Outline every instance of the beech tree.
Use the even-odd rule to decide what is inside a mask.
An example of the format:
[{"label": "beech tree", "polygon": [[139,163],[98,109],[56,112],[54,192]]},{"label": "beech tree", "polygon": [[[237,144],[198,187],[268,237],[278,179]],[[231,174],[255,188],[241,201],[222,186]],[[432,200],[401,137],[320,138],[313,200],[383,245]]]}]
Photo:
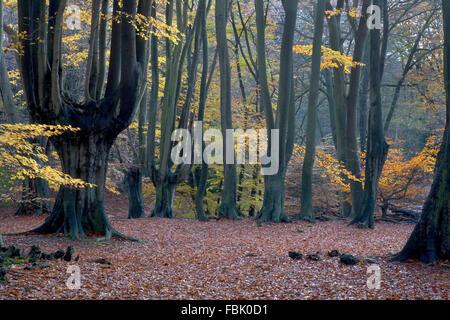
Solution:
[{"label": "beech tree", "polygon": [[450,3],[446,0],[442,0],[444,32],[444,81],[446,96],[446,124],[442,144],[438,156],[435,169],[434,178],[430,192],[424,204],[420,220],[415,227],[410,237],[401,252],[396,255],[393,260],[404,260],[412,258],[417,259],[425,263],[433,262],[439,259],[450,259],[450,174],[450,137],[449,133],[450,117]]},{"label": "beech tree", "polygon": [[[28,70],[22,74],[28,110],[35,123],[55,125],[69,125],[81,130],[50,138],[59,156],[63,172],[94,185],[96,187],[80,190],[62,186],[57,195],[52,213],[42,226],[37,228],[32,232],[45,233],[63,232],[75,238],[86,235],[86,231],[103,235],[107,238],[114,236],[123,236],[112,227],[105,212],[104,201],[105,183],[109,152],[118,134],[130,124],[139,102],[145,56],[144,46],[138,44],[146,40],[136,34],[136,13],[148,19],[150,6],[144,4],[149,0],[139,0],[139,12],[136,0],[114,0],[109,65],[106,85],[103,89],[106,74],[100,71],[107,66],[104,53],[96,48],[106,49],[106,33],[99,33],[97,27],[100,22],[105,29],[106,19],[99,20],[100,1],[94,1],[92,9],[91,38],[88,61],[88,68],[85,88],[87,99],[82,103],[73,100],[67,92],[63,91],[63,67],[61,59],[64,13],[67,1],[50,0],[48,7],[45,0],[18,0],[19,33],[26,35],[21,42],[23,53],[20,61],[22,70]],[[109,1],[103,1],[102,6],[107,5]],[[102,93],[102,97],[98,99],[98,93]]]},{"label": "beech tree", "polygon": [[[155,84],[152,88],[150,103],[147,150],[148,159],[147,164],[149,174],[156,189],[156,204],[151,216],[158,217],[172,218],[176,215],[173,210],[173,202],[177,185],[186,179],[191,169],[191,164],[174,165],[171,158],[171,153],[173,149],[172,134],[175,129],[192,129],[193,118],[192,105],[197,78],[200,48],[202,41],[200,37],[201,31],[201,24],[205,16],[205,1],[201,1],[197,7],[194,22],[189,26],[188,16],[194,8],[184,1],[179,0],[168,2],[166,6],[166,24],[172,27],[174,11],[176,15],[176,27],[185,37],[176,43],[166,40],[166,63],[164,91],[161,103],[161,139],[159,148],[159,167],[156,166],[155,151],[155,131],[157,100],[159,77],[157,69],[158,65],[156,51],[152,55],[152,74],[155,78]],[[187,75],[185,97],[181,97],[183,82],[183,75],[186,67]],[[152,47],[156,47],[156,40],[152,38]],[[179,114],[178,124],[175,122]],[[181,111],[177,109],[182,104]]]},{"label": "beech tree", "polygon": [[[208,39],[206,23],[209,10],[213,0],[209,0],[208,5],[206,4],[206,0],[199,0],[198,10],[201,12],[201,19],[199,27],[200,28],[199,41],[201,41],[202,51],[202,68],[200,86],[197,120],[203,122],[204,118],[207,97],[209,88],[208,89],[209,79],[211,78],[214,71],[214,66],[216,62],[217,55],[214,56],[213,64],[211,69],[211,73],[208,80],[208,66],[209,56]],[[197,190],[195,196],[195,201],[196,215],[198,220],[203,221],[207,220],[204,209],[203,201],[207,186],[208,172],[208,165],[203,158],[200,173],[200,174],[197,180]],[[202,145],[201,152],[203,153],[205,146],[203,139],[202,140]]]},{"label": "beech tree", "polygon": [[377,200],[378,184],[387,155],[389,146],[385,140],[383,124],[382,111],[381,80],[382,80],[385,63],[388,30],[387,11],[387,1],[383,1],[383,7],[380,0],[374,0],[372,4],[383,8],[384,16],[384,29],[383,42],[381,36],[381,30],[376,28],[370,30],[370,60],[369,64],[370,72],[370,102],[367,147],[365,170],[364,192],[362,198],[362,204],[355,213],[355,217],[350,224],[357,224],[362,228],[374,228],[374,213]]},{"label": "beech tree", "polygon": [[227,0],[216,0],[215,13],[217,47],[219,60],[220,78],[220,99],[221,129],[223,138],[224,178],[221,203],[219,209],[219,218],[224,217],[233,219],[237,219],[241,214],[236,205],[237,180],[236,169],[236,164],[232,163],[226,163],[226,154],[227,143],[232,143],[227,141],[227,129],[232,129],[231,82],[231,71],[226,28],[229,7],[231,2]]},{"label": "beech tree", "polygon": [[[279,87],[277,107],[275,114],[275,118],[268,86],[266,59],[265,28],[265,20],[263,0],[255,0],[255,4],[257,24],[257,54],[259,83],[261,87],[261,106],[264,111],[268,133],[268,153],[271,154],[270,146],[274,143],[279,145],[279,152],[278,156],[279,169],[276,175],[264,175],[264,196],[263,205],[257,216],[258,222],[290,222],[284,208],[285,194],[285,179],[287,166],[293,150],[295,121],[293,70],[293,45],[297,14],[298,4],[298,0],[286,0],[282,1],[285,14],[281,43],[280,58],[280,66]],[[274,129],[279,129],[279,140],[272,142],[270,132]]]},{"label": "beech tree", "polygon": [[[351,68],[348,90],[345,84],[346,78],[345,79],[344,65],[334,69],[333,88],[334,102],[334,117],[336,132],[336,145],[338,160],[344,163],[346,167],[356,179],[349,181],[351,188],[352,212],[345,201],[341,203],[341,214],[346,217],[353,213],[358,212],[361,206],[362,196],[362,185],[359,179],[361,177],[360,168],[360,161],[358,153],[356,129],[357,131],[357,106],[361,75],[361,65],[357,64]],[[355,42],[353,52],[353,61],[358,62],[362,62],[367,35],[367,14],[362,14],[357,25],[356,19],[349,17],[352,27],[351,31]],[[344,0],[338,0],[336,9],[338,14],[332,16],[328,21],[330,43],[331,49],[339,52],[343,52],[340,27],[341,15],[339,12],[344,8]],[[362,12],[365,13],[370,3],[369,0],[362,1]],[[333,9],[329,1],[327,5],[328,11]]]},{"label": "beech tree", "polygon": [[313,47],[309,97],[308,106],[308,119],[307,126],[306,149],[302,172],[301,210],[300,215],[301,219],[313,222],[315,221],[312,196],[312,174],[315,154],[316,136],[316,126],[317,118],[316,111],[320,82],[320,69],[321,61],[322,41],[324,25],[325,7],[325,0],[319,0],[316,6]]}]

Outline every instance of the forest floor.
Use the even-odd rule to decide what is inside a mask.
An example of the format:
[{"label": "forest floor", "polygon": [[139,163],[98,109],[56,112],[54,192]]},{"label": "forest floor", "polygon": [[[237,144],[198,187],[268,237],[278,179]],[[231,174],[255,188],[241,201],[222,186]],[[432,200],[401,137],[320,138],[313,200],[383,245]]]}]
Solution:
[{"label": "forest floor", "polygon": [[[297,222],[289,224],[265,224],[259,228],[252,220],[234,221],[225,220],[204,222],[182,219],[154,219],[126,220],[128,203],[126,197],[108,197],[107,206],[113,226],[122,233],[143,240],[138,243],[126,241],[98,242],[77,242],[62,236],[4,236],[5,246],[13,245],[25,249],[27,253],[32,245],[39,245],[43,252],[54,252],[72,245],[75,249],[74,257],[79,256],[78,262],[49,261],[49,266],[43,269],[25,270],[23,264],[12,265],[8,277],[9,284],[0,284],[0,300],[7,299],[445,299],[449,300],[450,284],[450,271],[448,261],[429,266],[413,260],[406,263],[390,262],[382,258],[376,262],[381,271],[381,289],[371,289],[367,288],[368,268],[371,264],[361,263],[352,266],[341,264],[338,257],[329,257],[327,252],[334,250],[364,258],[386,257],[402,248],[415,225],[377,222],[374,230],[363,230],[348,226],[346,221],[334,220],[312,224]],[[13,215],[13,208],[0,207],[0,232],[4,234],[26,231],[38,226],[44,221],[45,216],[17,217]],[[81,289],[71,290],[66,287],[66,282],[70,275],[66,269],[73,264],[79,266],[81,273]],[[303,260],[292,260],[288,255],[289,251],[302,252]],[[309,260],[304,256],[320,252],[320,261]],[[94,263],[100,258],[108,260],[112,265]]]}]

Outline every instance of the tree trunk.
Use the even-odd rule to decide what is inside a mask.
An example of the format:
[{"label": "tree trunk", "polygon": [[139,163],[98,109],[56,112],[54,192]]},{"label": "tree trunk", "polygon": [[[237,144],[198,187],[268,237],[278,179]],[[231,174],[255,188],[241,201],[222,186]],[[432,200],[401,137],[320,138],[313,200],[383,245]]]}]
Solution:
[{"label": "tree trunk", "polygon": [[[358,226],[362,228],[374,228],[374,213],[377,201],[378,183],[388,151],[388,146],[384,137],[382,114],[381,87],[382,70],[381,65],[380,42],[380,30],[374,28],[370,33],[370,99],[371,101],[369,115],[369,127],[365,174],[364,192],[361,209],[357,212],[355,217],[350,224],[358,223]],[[379,5],[379,0],[374,3]]]},{"label": "tree trunk", "polygon": [[84,189],[77,189],[66,187],[60,187],[52,213],[43,225],[31,232],[46,233],[58,233],[63,232],[75,239],[85,235],[89,232],[102,235],[108,238],[112,236],[123,236],[112,228],[105,212],[104,201],[104,195],[108,157],[113,141],[108,141],[100,134],[91,134],[87,135],[76,133],[53,138],[51,138],[61,160],[62,171],[74,178],[80,179],[96,186]]},{"label": "tree trunk", "polygon": [[281,174],[270,176],[264,176],[264,184],[265,182],[263,205],[260,211],[257,216],[259,223],[270,222],[290,222],[290,221],[284,209],[285,193],[285,175]]},{"label": "tree trunk", "polygon": [[173,202],[176,188],[176,184],[172,184],[167,182],[163,182],[156,185],[156,202],[155,207],[150,217],[174,218],[175,216],[173,209]]},{"label": "tree trunk", "polygon": [[[269,139],[267,153],[272,155],[271,144],[278,144],[279,148],[279,152],[273,156],[278,158],[279,169],[275,175],[264,175],[264,196],[263,205],[256,217],[259,224],[263,222],[290,222],[284,210],[285,182],[286,169],[290,158],[292,154],[294,126],[295,126],[294,107],[293,53],[292,49],[293,45],[298,6],[298,0],[282,1],[285,14],[281,44],[280,57],[280,77],[279,90],[276,114],[276,120],[273,115],[273,109],[268,87],[267,74],[265,36],[265,29],[266,25],[265,21],[264,4],[263,0],[255,0],[255,6],[257,30],[257,38],[258,74],[261,92],[261,105],[264,110]],[[271,130],[278,130],[279,134],[279,141],[272,141],[271,134]]]},{"label": "tree trunk", "polygon": [[224,218],[237,219],[241,214],[237,208],[236,201],[237,180],[236,173],[236,163],[226,163],[227,129],[232,129],[231,91],[231,70],[228,49],[226,29],[227,21],[227,13],[231,2],[227,0],[216,0],[215,16],[216,26],[217,50],[218,50],[220,71],[220,92],[221,126],[223,138],[224,174],[224,182],[222,192],[222,198],[218,214],[218,218]]},{"label": "tree trunk", "polygon": [[[208,53],[208,41],[206,23],[208,13],[208,9],[206,5],[206,0],[200,0],[198,9],[202,12],[200,28],[201,28],[201,34],[200,34],[202,45],[202,71],[200,83],[200,91],[198,113],[198,121],[203,121],[206,104],[206,100],[208,92],[208,62],[209,58]],[[206,191],[208,176],[208,164],[204,161],[202,161],[200,176],[197,181],[197,190],[195,198],[196,216],[199,221],[207,221],[206,214],[205,214],[203,201]],[[203,153],[205,146],[203,139],[201,152]]]},{"label": "tree trunk", "polygon": [[306,141],[306,151],[302,171],[301,207],[299,218],[306,221],[315,222],[315,217],[312,196],[312,180],[316,142],[316,122],[317,114],[316,112],[320,81],[321,50],[324,25],[325,5],[325,0],[319,0],[316,6],[316,12],[314,30],[314,37],[312,57],[312,62],[308,110],[307,134]]},{"label": "tree trunk", "polygon": [[389,203],[383,203],[382,207],[381,205],[382,214],[382,218],[387,218],[387,214],[389,207]]},{"label": "tree trunk", "polygon": [[335,110],[334,97],[333,82],[330,71],[327,69],[322,70],[325,81],[325,84],[327,93],[327,97],[329,113],[330,123],[330,127],[333,141],[336,152],[337,150],[337,146],[336,127]]},{"label": "tree trunk", "polygon": [[405,246],[400,253],[395,256],[393,260],[401,261],[412,258],[416,258],[425,263],[433,262],[439,259],[450,259],[450,169],[450,136],[449,132],[450,118],[450,2],[446,0],[442,0],[444,24],[444,76],[446,95],[446,125],[443,140],[436,164],[434,179],[431,189],[423,208],[421,217]]},{"label": "tree trunk", "polygon": [[134,219],[141,218],[145,215],[143,195],[142,194],[142,170],[137,167],[132,167],[126,172],[126,177],[128,192],[129,206],[128,219]]},{"label": "tree trunk", "polygon": [[[19,32],[27,35],[20,41],[24,51],[20,61],[22,70],[30,71],[21,73],[29,113],[34,121],[41,124],[60,125],[69,125],[80,129],[75,133],[67,133],[51,139],[60,158],[63,172],[73,177],[95,185],[93,188],[78,189],[61,186],[51,215],[42,226],[33,231],[42,233],[63,232],[75,238],[91,233],[102,234],[107,238],[117,236],[129,239],[113,229],[105,212],[104,199],[107,164],[110,148],[118,134],[129,126],[139,103],[139,92],[143,84],[142,75],[143,60],[146,53],[143,46],[137,47],[136,22],[137,0],[114,1],[111,37],[111,50],[107,83],[103,99],[79,104],[61,92],[64,86],[61,41],[63,32],[64,16],[67,0],[51,1],[47,9],[45,1],[18,1]],[[140,15],[148,17],[150,13],[139,10]],[[89,54],[93,54],[94,50],[89,50]]]},{"label": "tree trunk", "polygon": [[203,200],[206,193],[207,182],[208,178],[208,165],[204,162],[203,161],[201,168],[200,176],[197,183],[197,190],[195,198],[195,204],[197,216],[198,221],[207,221],[206,215],[204,209]]},{"label": "tree trunk", "polygon": [[359,121],[360,143],[360,149],[362,153],[366,152],[367,132],[367,104],[369,88],[369,71],[368,66],[369,62],[369,45],[366,45],[363,62],[367,67],[363,68],[362,75],[360,92],[359,105]]},{"label": "tree trunk", "polygon": [[[333,90],[335,130],[336,136],[336,150],[338,161],[346,165],[345,142],[346,121],[345,102],[345,76],[343,67],[333,68]],[[328,24],[330,48],[335,51],[342,52],[341,35],[341,15],[337,14],[328,19],[327,18]],[[347,195],[343,192],[339,192],[340,204],[340,217],[347,218],[350,214],[351,210],[351,206],[345,199]],[[338,5],[336,9],[341,10],[344,3],[343,1],[338,1]],[[327,10],[333,10],[333,8],[328,1]],[[343,180],[347,180],[344,176]]]}]

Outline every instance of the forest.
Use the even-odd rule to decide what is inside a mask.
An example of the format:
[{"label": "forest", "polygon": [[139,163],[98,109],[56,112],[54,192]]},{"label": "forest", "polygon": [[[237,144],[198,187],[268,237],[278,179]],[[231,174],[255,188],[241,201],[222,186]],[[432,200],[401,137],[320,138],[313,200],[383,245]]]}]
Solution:
[{"label": "forest", "polygon": [[449,128],[450,106],[450,0],[0,0],[0,300],[140,299],[187,300],[407,300],[448,300],[450,291],[450,149]]}]

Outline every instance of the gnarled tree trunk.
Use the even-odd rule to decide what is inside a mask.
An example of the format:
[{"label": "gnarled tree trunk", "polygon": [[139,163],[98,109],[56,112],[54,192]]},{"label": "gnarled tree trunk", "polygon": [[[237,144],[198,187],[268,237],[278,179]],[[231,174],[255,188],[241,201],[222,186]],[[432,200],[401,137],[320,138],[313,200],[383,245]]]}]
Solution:
[{"label": "gnarled tree trunk", "polygon": [[[26,35],[22,41],[23,55],[21,59],[21,70],[31,71],[22,74],[28,110],[36,123],[55,125],[70,125],[80,130],[50,138],[61,160],[62,171],[74,178],[78,178],[95,186],[84,189],[60,187],[52,213],[43,225],[33,231],[42,233],[63,232],[75,238],[93,233],[107,236],[123,236],[113,229],[105,212],[104,199],[106,175],[109,151],[118,134],[130,124],[139,103],[143,64],[145,53],[144,46],[137,47],[138,37],[135,26],[137,12],[145,17],[149,17],[148,6],[137,6],[137,0],[114,0],[113,22],[111,34],[111,49],[108,78],[104,98],[94,101],[89,93],[84,104],[78,104],[62,93],[63,83],[61,58],[62,34],[66,0],[59,1],[51,0],[47,9],[46,0],[19,0],[18,4],[19,32]],[[89,60],[103,61],[103,54],[99,54],[95,47],[96,43],[92,43],[89,52]],[[94,81],[103,87],[104,78],[99,82],[95,74],[105,66],[93,67],[86,81]],[[100,8],[97,3],[92,9],[97,12]],[[92,88],[92,83],[87,83],[85,88]],[[100,17],[94,11],[92,17]],[[101,43],[107,40],[97,38]],[[91,26],[98,25],[94,20]],[[144,3],[149,0],[139,0]]]},{"label": "gnarled tree trunk", "polygon": [[61,137],[54,138],[53,143],[61,160],[62,171],[74,178],[80,179],[96,186],[83,189],[76,189],[68,187],[61,187],[56,200],[52,213],[43,225],[32,231],[42,233],[56,233],[63,232],[70,235],[74,238],[85,235],[89,231],[107,236],[118,235],[111,226],[105,212],[104,203],[104,198],[107,164],[109,151],[113,141],[106,139],[101,134],[79,133],[67,134]]}]

